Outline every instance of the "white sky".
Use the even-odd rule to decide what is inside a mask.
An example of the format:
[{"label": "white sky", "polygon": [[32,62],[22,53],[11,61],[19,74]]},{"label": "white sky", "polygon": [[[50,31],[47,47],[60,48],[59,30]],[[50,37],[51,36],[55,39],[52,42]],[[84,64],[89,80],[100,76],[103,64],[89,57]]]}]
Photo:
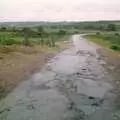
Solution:
[{"label": "white sky", "polygon": [[0,0],[0,21],[40,21],[47,20],[51,21],[72,20],[86,21],[91,20],[114,20],[119,19],[120,21],[120,0]]}]

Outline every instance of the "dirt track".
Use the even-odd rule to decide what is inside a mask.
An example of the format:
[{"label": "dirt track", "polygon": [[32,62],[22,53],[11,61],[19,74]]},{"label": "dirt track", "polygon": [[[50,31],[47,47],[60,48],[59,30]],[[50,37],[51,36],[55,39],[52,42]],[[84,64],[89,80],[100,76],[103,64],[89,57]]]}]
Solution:
[{"label": "dirt track", "polygon": [[113,84],[116,79],[117,75],[113,75],[114,71],[112,72],[108,69],[113,69],[113,66],[107,69],[108,61],[106,56],[102,52],[100,47],[96,45],[90,43],[86,40],[81,37],[83,36],[75,35],[72,38],[73,44],[70,48],[64,51],[57,55],[46,64],[41,71],[32,76],[28,81],[24,82],[3,100],[1,101],[0,108],[0,119],[3,120],[112,120],[116,119],[119,120],[119,100],[116,99],[120,96],[116,92],[116,84]]}]

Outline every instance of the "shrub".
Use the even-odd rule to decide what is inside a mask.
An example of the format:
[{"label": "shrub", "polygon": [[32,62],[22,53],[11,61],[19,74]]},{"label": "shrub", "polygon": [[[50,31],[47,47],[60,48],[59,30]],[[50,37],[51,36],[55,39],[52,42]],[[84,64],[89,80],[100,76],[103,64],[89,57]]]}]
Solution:
[{"label": "shrub", "polygon": [[108,30],[112,31],[116,31],[116,25],[114,24],[109,24],[108,26]]},{"label": "shrub", "polygon": [[3,45],[7,45],[20,44],[20,41],[18,41],[12,38],[3,38],[1,39],[0,40],[0,44]]},{"label": "shrub", "polygon": [[51,42],[48,38],[46,41],[45,39],[44,45],[50,46],[51,48]]},{"label": "shrub", "polygon": [[64,30],[59,30],[58,34],[61,35],[65,35],[66,33],[66,31]]},{"label": "shrub", "polygon": [[113,50],[118,51],[116,50],[120,50],[120,47],[116,45],[112,45],[110,48]]},{"label": "shrub", "polygon": [[96,35],[100,35],[100,32],[97,32]]},{"label": "shrub", "polygon": [[80,32],[78,31],[74,31],[75,34],[78,34]]},{"label": "shrub", "polygon": [[119,36],[119,33],[115,33],[115,36]]},{"label": "shrub", "polygon": [[55,47],[55,40],[53,39],[51,39],[51,46],[54,47]]},{"label": "shrub", "polygon": [[45,39],[41,38],[40,43],[42,45],[44,45],[44,40]]}]

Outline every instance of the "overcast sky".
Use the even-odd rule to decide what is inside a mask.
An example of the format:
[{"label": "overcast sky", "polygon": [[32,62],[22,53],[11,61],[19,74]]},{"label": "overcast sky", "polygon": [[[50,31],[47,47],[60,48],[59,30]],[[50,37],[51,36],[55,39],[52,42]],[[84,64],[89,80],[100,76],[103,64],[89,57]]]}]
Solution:
[{"label": "overcast sky", "polygon": [[54,21],[58,21],[64,20],[62,21],[71,20],[87,21],[90,20],[116,20],[114,19],[120,20],[120,0],[0,0],[0,21],[41,21],[45,20]]}]

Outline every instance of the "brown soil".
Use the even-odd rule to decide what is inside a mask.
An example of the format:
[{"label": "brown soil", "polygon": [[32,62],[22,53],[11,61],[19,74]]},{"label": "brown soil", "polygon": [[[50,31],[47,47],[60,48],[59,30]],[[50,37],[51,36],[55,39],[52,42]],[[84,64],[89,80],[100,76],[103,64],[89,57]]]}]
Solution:
[{"label": "brown soil", "polygon": [[37,46],[25,47],[27,46],[0,46],[0,98],[4,97],[8,93],[14,88],[21,82],[24,80],[27,80],[29,76],[40,70],[47,61],[55,55],[55,54],[68,47],[69,43],[68,45],[69,42],[62,42],[58,43],[56,48],[52,48]]},{"label": "brown soil", "polygon": [[100,48],[98,51],[102,58],[103,59],[105,60],[106,64],[104,65],[107,70],[113,77],[115,81],[120,81],[119,77],[120,75],[120,53],[110,50],[111,49]]},{"label": "brown soil", "polygon": [[115,104],[116,102],[117,106],[120,106],[120,101],[119,103],[120,99],[120,53],[107,49],[102,48],[98,50],[103,60],[104,59],[106,61],[106,65],[105,63],[104,68],[106,68],[109,74],[109,76],[110,74],[112,79],[111,81],[114,87],[113,92],[113,93],[116,94]]}]

